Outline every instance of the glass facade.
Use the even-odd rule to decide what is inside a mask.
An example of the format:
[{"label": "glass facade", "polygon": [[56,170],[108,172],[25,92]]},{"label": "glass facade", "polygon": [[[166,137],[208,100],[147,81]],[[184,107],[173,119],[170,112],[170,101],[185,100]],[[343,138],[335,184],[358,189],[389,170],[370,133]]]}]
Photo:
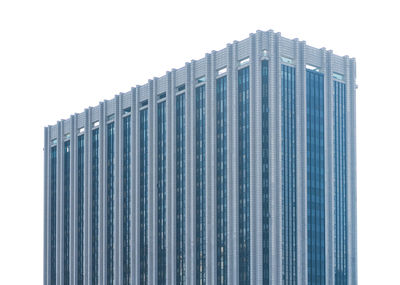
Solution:
[{"label": "glass facade", "polygon": [[265,285],[269,284],[269,118],[268,87],[269,89],[268,80],[268,60],[262,60],[261,67],[261,78],[262,114],[262,161],[262,235],[263,237],[262,242],[263,270],[263,284]]},{"label": "glass facade", "polygon": [[196,88],[196,195],[196,269],[196,284],[201,285],[206,284],[206,195],[205,172],[205,130],[205,85],[202,85]]},{"label": "glass facade", "polygon": [[166,283],[166,107],[166,101],[158,103],[157,112],[158,129],[157,144],[157,184],[158,202],[157,207],[158,217],[158,221],[157,225],[158,229],[158,284],[162,285]]},{"label": "glass facade", "polygon": [[83,257],[84,251],[84,135],[78,136],[77,152],[77,285],[83,285],[84,279],[84,273],[83,269],[84,265]]},{"label": "glass facade", "polygon": [[325,180],[324,139],[324,75],[319,72],[306,69],[306,91],[307,113],[307,238],[308,252],[307,256],[308,260],[308,284],[313,285],[325,284]]},{"label": "glass facade", "polygon": [[130,189],[131,185],[131,177],[130,173],[131,169],[130,164],[131,166],[131,116],[129,115],[124,117],[123,118],[123,144],[122,165],[123,167],[122,172],[122,176],[123,181],[122,186],[123,219],[122,224],[122,238],[123,242],[122,247],[123,247],[122,258],[122,265],[123,285],[130,285],[131,283],[130,277],[131,269],[130,248],[131,250],[130,241],[131,206],[131,193]]},{"label": "glass facade", "polygon": [[282,161],[282,207],[283,211],[282,224],[283,240],[282,244],[283,248],[283,280],[286,285],[297,284],[297,236],[296,221],[297,219],[296,210],[296,124],[295,77],[295,68],[287,65],[281,65],[282,70],[281,77],[281,93],[282,105],[281,109],[282,119],[282,141],[281,139],[282,147],[281,157]]},{"label": "glass facade", "polygon": [[334,189],[335,193],[334,199],[335,206],[334,210],[335,220],[335,285],[348,285],[348,231],[347,194],[347,151],[346,144],[347,140],[346,129],[347,114],[346,109],[346,84],[334,80],[334,139],[335,187]]},{"label": "glass facade", "polygon": [[114,237],[114,176],[114,143],[115,133],[114,122],[112,122],[107,124],[107,168],[106,181],[107,185],[106,192],[106,251],[106,279],[107,285],[112,285],[114,280],[114,272],[113,268],[114,262],[114,249],[113,245]]},{"label": "glass facade", "polygon": [[69,268],[70,266],[69,261],[70,253],[69,255],[70,247],[70,141],[64,141],[63,166],[63,190],[64,194],[63,209],[63,284],[65,285],[69,284],[70,280],[70,272]]},{"label": "glass facade", "polygon": [[[45,129],[45,215],[44,280],[46,284],[106,285],[125,284],[212,284],[225,285],[231,283],[268,285],[274,283],[289,285],[303,283],[317,285],[332,281],[337,285],[347,284],[357,278],[356,217],[350,206],[356,203],[352,194],[355,169],[354,123],[355,63],[353,59],[341,57],[288,40],[273,32],[258,31],[245,40],[232,42],[223,50],[209,53],[203,59],[190,61],[185,66],[114,97]],[[329,75],[324,71],[329,66]]]},{"label": "glass facade", "polygon": [[140,284],[147,284],[148,280],[148,108],[140,110],[140,116],[139,114],[140,126],[140,193],[140,260]]},{"label": "glass facade", "polygon": [[98,285],[98,262],[99,230],[99,128],[96,129],[92,130],[92,140],[91,144],[92,149],[91,158],[91,184],[92,192],[91,221],[92,226],[91,231],[91,285]]},{"label": "glass facade", "polygon": [[178,285],[185,284],[185,234],[186,236],[185,227],[185,196],[186,192],[185,185],[185,93],[176,96],[176,280]]},{"label": "glass facade", "polygon": [[217,284],[227,284],[227,110],[226,112],[227,104],[227,78],[225,75],[224,77],[218,78],[216,84],[216,195],[217,213],[216,211],[217,225],[216,227],[217,231]]},{"label": "glass facade", "polygon": [[249,99],[250,92],[249,77],[249,67],[246,67],[238,71],[238,167],[239,207],[239,263],[239,284],[250,284],[250,144]]},{"label": "glass facade", "polygon": [[56,284],[56,224],[56,220],[57,214],[56,216],[57,194],[57,185],[56,181],[57,177],[57,146],[52,146],[50,150],[50,194],[49,200],[50,204],[49,206],[50,218],[50,223],[49,227],[50,235],[50,245],[49,264],[49,268],[50,276],[49,280],[51,284]]}]

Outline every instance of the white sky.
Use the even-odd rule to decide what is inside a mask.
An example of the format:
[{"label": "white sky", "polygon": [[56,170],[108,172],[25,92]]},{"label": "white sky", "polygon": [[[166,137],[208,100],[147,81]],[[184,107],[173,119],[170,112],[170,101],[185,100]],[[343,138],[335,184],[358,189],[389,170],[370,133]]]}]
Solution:
[{"label": "white sky", "polygon": [[400,80],[399,8],[394,0],[366,1],[309,1],[256,1],[252,0],[240,1],[175,1],[44,1],[2,0],[0,4],[0,212],[0,284],[42,284],[43,234],[43,127],[98,103],[149,79],[164,75],[167,70],[182,67],[185,62],[203,57],[206,52],[223,48],[230,42],[243,39],[258,29],[280,31],[283,36],[307,41],[309,45],[331,49],[338,55],[348,55],[357,59],[358,181],[359,284],[400,284],[399,270],[400,242],[400,195],[399,88],[395,88]]}]

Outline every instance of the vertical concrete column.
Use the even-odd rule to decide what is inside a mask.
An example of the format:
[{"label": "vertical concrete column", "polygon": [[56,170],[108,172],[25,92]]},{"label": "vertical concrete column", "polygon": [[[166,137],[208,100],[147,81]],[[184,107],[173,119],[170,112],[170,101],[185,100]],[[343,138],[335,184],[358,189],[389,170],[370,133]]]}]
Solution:
[{"label": "vertical concrete column", "polygon": [[114,224],[114,236],[113,245],[114,249],[113,253],[114,257],[113,269],[114,273],[114,280],[115,284],[120,284],[122,279],[122,206],[122,186],[123,182],[122,175],[122,144],[123,138],[122,140],[123,131],[122,133],[121,114],[122,104],[121,99],[122,99],[121,95],[116,95],[114,99],[115,101],[114,127],[115,131],[115,147],[114,151],[115,155],[114,166],[115,171],[114,172],[114,216],[113,220]]},{"label": "vertical concrete column", "polygon": [[50,188],[49,186],[50,180],[50,176],[49,172],[50,166],[49,156],[50,149],[49,145],[50,141],[50,126],[44,128],[44,148],[43,152],[44,160],[44,230],[43,234],[44,238],[44,242],[43,246],[44,250],[43,259],[43,284],[48,285],[50,277],[49,276],[49,254],[50,250],[49,245],[50,244],[49,227],[50,222],[49,221],[50,214],[49,207],[50,203],[49,198],[50,197],[49,192]]},{"label": "vertical concrete column", "polygon": [[156,273],[154,269],[155,246],[155,242],[157,239],[157,233],[154,219],[157,215],[157,208],[155,203],[156,193],[157,190],[155,181],[157,172],[155,167],[156,165],[155,161],[156,155],[156,130],[156,121],[154,117],[156,113],[155,110],[154,81],[155,80],[149,80],[148,83],[148,238],[148,284],[154,284],[155,278]]},{"label": "vertical concrete column", "polygon": [[213,50],[211,54],[210,84],[209,95],[208,97],[210,105],[206,105],[209,110],[209,116],[206,115],[209,121],[209,146],[205,152],[209,151],[210,155],[209,157],[210,165],[210,188],[206,188],[209,194],[207,200],[209,204],[210,214],[209,226],[210,240],[210,248],[211,252],[210,256],[211,260],[210,267],[208,268],[210,275],[210,283],[215,284],[217,280],[216,271],[216,250],[217,252],[216,243],[216,174],[216,51]]},{"label": "vertical concrete column", "polygon": [[190,256],[187,260],[188,264],[190,263],[190,270],[187,275],[189,279],[188,280],[188,284],[195,284],[196,272],[196,112],[195,71],[195,62],[193,59],[191,62],[190,78],[188,83],[187,88],[190,92],[191,96],[190,103],[188,103],[188,108],[186,112],[191,114],[190,118],[187,118],[187,125],[189,130],[191,130],[190,138],[187,149],[189,161],[187,165],[188,175],[191,181],[190,186],[191,188],[187,187],[188,192],[190,192],[190,197],[188,205],[190,209],[190,217],[188,217],[189,224],[188,231],[190,237],[188,245],[189,246]]},{"label": "vertical concrete column", "polygon": [[206,78],[207,82],[206,89],[206,97],[205,108],[206,120],[205,124],[206,136],[206,216],[206,277],[207,283],[215,284],[215,231],[215,194],[215,135],[215,82],[215,50],[210,54],[206,54]]},{"label": "vertical concrete column", "polygon": [[262,87],[261,64],[261,60],[262,40],[263,32],[257,31],[256,35],[251,36],[252,43],[250,59],[251,63],[250,68],[251,83],[250,88],[250,144],[250,150],[251,160],[250,171],[251,175],[250,180],[251,192],[250,190],[251,212],[251,231],[251,274],[251,284],[261,284],[263,279],[263,238],[262,233],[263,229],[262,216],[263,216],[262,209],[262,152]]},{"label": "vertical concrete column", "polygon": [[347,193],[348,198],[347,202],[348,224],[348,276],[349,284],[357,284],[358,280],[357,271],[357,195],[356,191],[357,187],[356,162],[356,84],[356,63],[354,58],[350,59],[345,55],[345,64],[346,70],[345,74],[346,86],[346,111],[347,115],[346,126],[346,134],[347,138],[346,142],[347,156],[347,186],[348,184]]},{"label": "vertical concrete column", "polygon": [[172,256],[172,234],[171,199],[172,199],[171,195],[172,191],[171,184],[171,177],[172,173],[171,171],[172,149],[171,145],[172,135],[171,125],[170,125],[172,109],[171,100],[172,95],[171,93],[172,77],[171,72],[167,72],[166,76],[167,78],[166,104],[166,214],[166,277],[166,284],[172,284],[172,268],[171,264]]},{"label": "vertical concrete column", "polygon": [[158,197],[158,183],[157,185],[158,177],[158,136],[158,115],[157,97],[158,91],[157,86],[158,78],[154,77],[152,81],[152,95],[149,99],[152,105],[150,105],[152,109],[151,113],[152,121],[152,139],[151,144],[153,145],[151,163],[150,161],[150,166],[153,170],[151,180],[153,181],[152,190],[152,210],[149,211],[152,212],[152,235],[149,235],[151,241],[152,253],[151,257],[152,257],[151,263],[152,263],[153,272],[150,280],[152,284],[158,284],[158,261],[157,263],[158,257]]},{"label": "vertical concrete column", "polygon": [[228,284],[236,284],[237,280],[236,275],[237,277],[236,261],[233,260],[236,258],[235,251],[236,245],[234,235],[235,224],[237,221],[233,218],[233,214],[236,209],[234,202],[235,200],[233,188],[235,184],[233,179],[232,154],[233,145],[232,141],[233,135],[232,110],[234,102],[233,95],[233,62],[233,46],[230,44],[227,45],[227,213],[227,248],[228,252],[227,257],[227,272]]},{"label": "vertical concrete column", "polygon": [[69,193],[70,197],[69,212],[70,229],[69,233],[70,235],[69,253],[70,283],[76,283],[76,276],[77,267],[76,258],[78,253],[76,248],[77,220],[77,181],[76,169],[77,155],[77,141],[76,137],[77,119],[77,114],[70,116],[70,181],[70,186]]},{"label": "vertical concrete column", "polygon": [[57,214],[57,234],[56,232],[57,244],[56,246],[57,250],[56,258],[57,268],[57,279],[58,285],[62,285],[63,271],[63,213],[62,209],[63,203],[63,144],[64,124],[64,120],[57,122],[57,162],[56,188],[57,204],[56,208]]},{"label": "vertical concrete column", "polygon": [[170,74],[171,75],[170,88],[170,92],[168,100],[169,98],[169,106],[167,106],[169,109],[170,120],[168,123],[169,128],[167,131],[169,132],[170,144],[167,148],[169,153],[171,154],[169,163],[170,171],[169,175],[170,179],[170,213],[169,211],[170,219],[170,224],[171,236],[170,240],[171,244],[170,249],[171,249],[169,262],[170,264],[170,284],[176,284],[176,91],[176,71],[174,68]]},{"label": "vertical concrete column", "polygon": [[136,88],[132,89],[132,108],[133,106],[132,115],[132,121],[134,128],[132,128],[132,133],[134,133],[132,142],[135,144],[132,147],[132,152],[134,158],[132,162],[132,178],[135,180],[132,183],[133,192],[132,199],[133,230],[134,236],[133,234],[132,250],[133,268],[132,272],[133,276],[132,283],[138,285],[139,285],[140,269],[140,253],[139,255],[140,247],[140,193],[139,189],[140,177],[140,134],[139,136],[140,129],[139,114],[140,86],[137,85]]},{"label": "vertical concrete column", "polygon": [[281,155],[281,142],[282,138],[281,131],[281,75],[280,52],[280,33],[275,33],[271,30],[267,32],[268,36],[268,49],[270,52],[270,66],[269,103],[270,108],[269,119],[269,126],[270,134],[269,138],[270,152],[270,203],[271,222],[270,249],[270,260],[271,284],[282,284],[282,203],[281,194],[282,190]]},{"label": "vertical concrete column", "polygon": [[99,253],[99,284],[106,285],[107,276],[106,273],[107,248],[106,239],[106,215],[107,183],[107,132],[106,123],[107,105],[105,100],[104,102],[100,102],[99,131],[99,154],[100,160],[99,173],[100,177],[99,194],[99,236],[100,234],[99,242],[100,246]]},{"label": "vertical concrete column", "polygon": [[306,73],[305,50],[306,43],[297,39],[295,39],[294,43],[296,70],[296,155],[296,180],[297,212],[296,210],[297,218],[297,281],[301,284],[307,284],[307,201],[307,136],[306,87]]},{"label": "vertical concrete column", "polygon": [[232,80],[230,85],[231,89],[231,94],[228,94],[228,100],[227,104],[230,111],[228,126],[228,133],[231,129],[231,133],[229,138],[231,141],[231,149],[230,153],[231,161],[231,166],[232,176],[231,174],[232,183],[230,191],[232,192],[232,198],[231,202],[232,208],[232,221],[233,225],[232,234],[233,254],[232,258],[233,262],[233,269],[232,284],[238,284],[239,276],[238,251],[239,253],[238,212],[238,137],[238,72],[237,68],[238,54],[238,41],[233,42],[232,58],[230,64],[230,76]]},{"label": "vertical concrete column", "polygon": [[186,171],[185,178],[185,217],[186,215],[185,224],[185,260],[186,272],[185,276],[186,280],[186,284],[191,284],[190,280],[193,273],[191,263],[192,259],[191,248],[191,220],[192,208],[190,207],[191,203],[192,191],[192,179],[191,172],[192,174],[191,163],[192,159],[190,146],[191,148],[192,135],[191,120],[192,116],[196,114],[191,112],[192,92],[191,84],[192,80],[191,73],[192,68],[191,63],[186,63],[185,66],[186,75],[185,86],[185,173]]},{"label": "vertical concrete column", "polygon": [[92,239],[91,233],[92,228],[91,221],[92,213],[91,209],[92,207],[92,203],[91,199],[92,195],[91,172],[92,167],[91,162],[91,157],[92,153],[91,144],[92,140],[91,135],[91,108],[89,109],[85,109],[84,130],[84,250],[85,254],[84,259],[84,284],[87,285],[91,284],[91,266],[92,262],[91,257],[92,249],[91,251]]},{"label": "vertical concrete column", "polygon": [[334,152],[334,126],[333,122],[334,112],[334,105],[332,61],[332,51],[324,51],[324,64],[323,68],[324,76],[324,103],[325,124],[324,122],[325,134],[324,138],[325,144],[325,232],[326,248],[325,246],[326,264],[325,268],[326,274],[326,285],[334,285],[334,227]]},{"label": "vertical concrete column", "polygon": [[131,198],[130,205],[131,210],[130,223],[130,241],[131,249],[130,255],[131,263],[130,274],[131,274],[130,278],[133,285],[137,283],[138,274],[137,273],[138,256],[137,237],[137,231],[138,227],[137,222],[138,213],[137,206],[137,194],[138,190],[137,185],[137,160],[138,155],[137,148],[137,112],[137,101],[136,88],[132,87],[130,92],[131,92],[130,102],[131,106],[131,161],[130,178],[131,176],[130,194]]}]

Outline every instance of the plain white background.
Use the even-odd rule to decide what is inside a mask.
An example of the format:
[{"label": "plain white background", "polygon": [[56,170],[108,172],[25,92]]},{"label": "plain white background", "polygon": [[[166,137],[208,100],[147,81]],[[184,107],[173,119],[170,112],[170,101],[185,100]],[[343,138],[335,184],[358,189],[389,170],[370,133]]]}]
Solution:
[{"label": "plain white background", "polygon": [[202,58],[207,51],[223,49],[227,43],[246,38],[251,31],[272,29],[281,32],[283,36],[307,41],[309,45],[331,49],[338,55],[348,55],[357,59],[358,181],[358,216],[359,284],[399,284],[400,227],[400,166],[400,93],[398,88],[400,79],[399,10],[395,1],[384,0],[378,1],[251,1],[211,1],[207,0],[191,1],[34,1],[2,0],[0,4],[0,242],[0,284],[42,284],[43,230],[43,128],[99,102],[157,76],[162,76],[168,70],[182,67],[186,61]]}]

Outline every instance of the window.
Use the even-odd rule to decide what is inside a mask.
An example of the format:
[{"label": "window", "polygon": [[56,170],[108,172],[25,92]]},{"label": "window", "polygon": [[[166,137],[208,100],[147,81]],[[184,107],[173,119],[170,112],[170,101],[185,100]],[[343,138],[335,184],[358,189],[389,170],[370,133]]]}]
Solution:
[{"label": "window", "polygon": [[164,92],[158,95],[158,100],[160,100],[166,98],[166,92]]},{"label": "window", "polygon": [[344,77],[344,75],[337,73],[334,72],[333,74],[333,78],[338,80],[343,81]]},{"label": "window", "polygon": [[217,75],[221,75],[227,72],[227,67],[224,67],[218,70],[217,71]]},{"label": "window", "polygon": [[249,67],[248,66],[238,71],[238,136],[239,140],[238,147],[238,155],[239,159],[238,164],[238,179],[239,203],[238,207],[239,219],[239,284],[250,284],[250,176],[248,171],[250,168],[250,148],[249,117],[250,113],[249,107],[250,85]]},{"label": "window", "polygon": [[263,57],[267,56],[267,50],[265,49],[263,50],[262,51],[262,56],[265,56]]},{"label": "window", "polygon": [[129,114],[131,111],[131,107],[126,107],[128,108],[124,108],[123,111],[123,115]]},{"label": "window", "polygon": [[183,84],[179,85],[177,88],[176,86],[176,91],[179,92],[183,91],[184,89],[185,91],[185,84]]},{"label": "window", "polygon": [[239,65],[242,66],[248,64],[250,62],[250,58],[248,57],[246,58],[245,58],[239,61]]},{"label": "window", "polygon": [[320,67],[315,66],[310,64],[306,64],[306,69],[314,71],[320,72]]},{"label": "window", "polygon": [[110,121],[114,119],[115,115],[116,114],[111,114],[107,116],[107,121]]},{"label": "window", "polygon": [[140,107],[144,107],[148,105],[148,100],[142,100],[144,101],[140,102]]},{"label": "window", "polygon": [[206,77],[204,76],[201,77],[196,79],[196,83],[200,84],[198,83],[204,83],[206,81]]},{"label": "window", "polygon": [[281,62],[284,63],[289,64],[293,64],[293,59],[287,57],[281,56]]},{"label": "window", "polygon": [[313,214],[308,216],[307,220],[308,227],[307,231],[308,245],[308,284],[313,285],[318,285],[325,282],[325,194],[324,167],[325,163],[324,138],[324,75],[316,71],[316,69],[307,69],[306,74],[307,129],[307,212]]}]

